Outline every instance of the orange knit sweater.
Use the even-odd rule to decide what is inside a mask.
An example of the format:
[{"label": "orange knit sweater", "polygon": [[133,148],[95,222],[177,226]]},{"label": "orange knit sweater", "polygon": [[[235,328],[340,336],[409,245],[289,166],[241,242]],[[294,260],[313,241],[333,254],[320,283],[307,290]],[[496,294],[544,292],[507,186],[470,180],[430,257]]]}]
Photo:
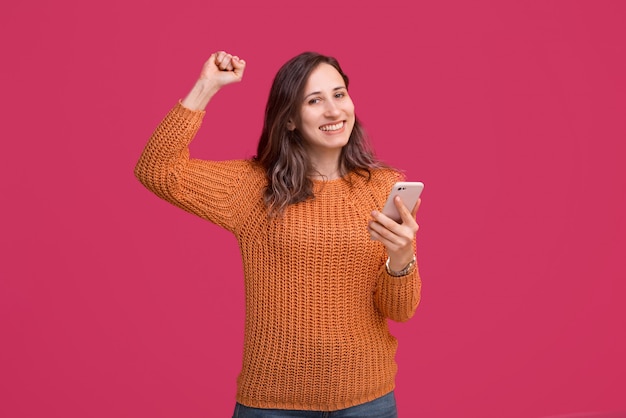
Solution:
[{"label": "orange knit sweater", "polygon": [[394,389],[396,339],[389,333],[386,318],[404,322],[412,316],[419,302],[421,284],[418,272],[399,278],[388,276],[384,266],[386,255],[383,245],[370,239],[366,226],[372,210],[381,208],[392,185],[401,175],[389,169],[374,170],[370,181],[356,175],[350,175],[351,185],[343,179],[314,182],[315,199],[289,206],[281,219],[269,219],[262,200],[262,192],[266,182],[263,170],[251,160],[219,161],[190,160],[188,146],[200,127],[205,112],[188,110],[178,103],[168,114],[154,132],[135,169],[136,176],[149,189],[163,199],[231,231],[237,238],[241,251],[245,281],[246,316],[242,370],[238,378],[237,401],[250,407],[331,411],[346,408],[375,399]]}]

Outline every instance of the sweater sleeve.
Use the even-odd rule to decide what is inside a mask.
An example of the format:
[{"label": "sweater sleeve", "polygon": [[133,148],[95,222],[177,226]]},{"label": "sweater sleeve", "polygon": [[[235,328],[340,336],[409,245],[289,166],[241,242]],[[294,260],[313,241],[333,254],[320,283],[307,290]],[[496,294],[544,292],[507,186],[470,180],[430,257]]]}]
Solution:
[{"label": "sweater sleeve", "polygon": [[[374,304],[384,317],[403,323],[412,317],[419,303],[421,294],[421,280],[417,266],[411,274],[401,277],[394,277],[388,274],[384,264],[387,258],[386,252],[381,248],[380,257],[380,269],[378,270],[377,281],[374,294]],[[392,186],[396,181],[405,181],[405,176],[396,170],[382,169],[374,172],[369,190],[373,193],[373,204],[380,210],[387,197]],[[367,202],[362,205],[368,207]],[[414,249],[416,244],[414,241]]]},{"label": "sweater sleeve", "polygon": [[419,303],[421,295],[421,280],[417,266],[411,274],[401,277],[394,277],[388,274],[384,264],[379,271],[378,281],[374,298],[375,303],[380,312],[386,317],[398,322],[403,322],[409,320],[413,315]]},{"label": "sweater sleeve", "polygon": [[188,146],[200,128],[205,112],[188,110],[179,103],[168,113],[156,129],[145,147],[135,168],[135,175],[144,186],[161,198],[187,211],[232,231],[237,227],[238,214],[242,210],[238,206],[244,199],[235,190],[244,190],[244,188],[231,186],[238,184],[240,179],[246,177],[243,171],[250,167],[247,161],[209,161],[190,159]]}]

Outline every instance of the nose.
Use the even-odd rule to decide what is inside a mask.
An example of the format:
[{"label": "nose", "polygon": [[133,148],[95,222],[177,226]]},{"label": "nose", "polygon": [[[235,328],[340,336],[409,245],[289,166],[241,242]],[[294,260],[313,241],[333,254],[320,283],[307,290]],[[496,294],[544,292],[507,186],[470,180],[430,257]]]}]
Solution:
[{"label": "nose", "polygon": [[327,102],[326,100],[325,114],[332,117],[337,115],[340,114],[340,109],[337,103],[336,103],[332,100],[328,100]]}]

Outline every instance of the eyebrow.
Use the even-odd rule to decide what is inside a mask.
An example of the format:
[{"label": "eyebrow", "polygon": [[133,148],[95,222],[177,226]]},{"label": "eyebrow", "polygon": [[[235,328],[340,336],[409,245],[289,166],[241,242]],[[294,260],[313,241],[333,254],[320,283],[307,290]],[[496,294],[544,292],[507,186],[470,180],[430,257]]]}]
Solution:
[{"label": "eyebrow", "polygon": [[[316,91],[308,94],[304,97],[304,100],[306,100],[309,96],[321,94],[321,91]],[[346,87],[344,86],[340,86],[336,87],[332,90],[333,92],[339,90],[346,89]]]}]

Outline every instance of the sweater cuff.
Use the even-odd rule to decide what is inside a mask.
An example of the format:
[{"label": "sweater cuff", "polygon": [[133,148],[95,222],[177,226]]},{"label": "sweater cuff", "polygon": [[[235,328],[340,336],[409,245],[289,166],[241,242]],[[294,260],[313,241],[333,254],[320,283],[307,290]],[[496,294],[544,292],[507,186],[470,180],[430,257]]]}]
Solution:
[{"label": "sweater cuff", "polygon": [[408,285],[414,281],[416,276],[419,274],[418,271],[417,264],[412,272],[404,276],[393,276],[388,273],[385,265],[383,265],[380,271],[384,280],[393,283],[394,286],[403,286]]},{"label": "sweater cuff", "polygon": [[206,110],[193,110],[186,107],[182,105],[182,100],[179,100],[172,110],[172,113],[175,113],[183,118],[192,120],[197,121],[195,120],[201,121],[206,113]]}]

